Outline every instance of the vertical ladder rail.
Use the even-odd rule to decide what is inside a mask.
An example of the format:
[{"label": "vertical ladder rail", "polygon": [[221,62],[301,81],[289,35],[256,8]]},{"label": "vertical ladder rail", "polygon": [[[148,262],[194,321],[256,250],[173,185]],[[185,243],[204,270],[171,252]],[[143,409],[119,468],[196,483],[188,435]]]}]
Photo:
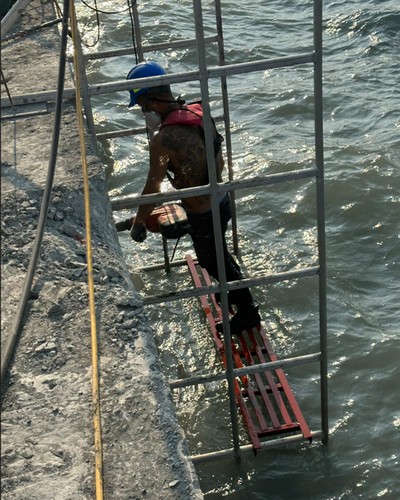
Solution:
[{"label": "vertical ladder rail", "polygon": [[136,50],[139,61],[139,62],[144,60],[144,53],[141,35],[140,25],[139,18],[138,9],[136,0],[132,0],[131,3],[134,27],[134,35],[136,46]]},{"label": "vertical ladder rail", "polygon": [[314,19],[314,48],[315,52],[314,73],[315,139],[315,156],[317,171],[316,187],[317,209],[318,248],[320,272],[319,277],[319,311],[320,333],[320,350],[322,354],[320,364],[321,416],[321,421],[323,436],[323,443],[327,445],[329,432],[328,411],[328,374],[327,351],[327,308],[326,285],[326,253],[325,228],[324,172],[323,131],[323,88],[322,55],[322,33],[323,29],[322,0],[314,0],[314,9],[313,13]]},{"label": "vertical ladder rail", "polygon": [[236,408],[235,387],[233,373],[233,361],[231,344],[230,339],[229,316],[229,312],[226,275],[223,251],[218,192],[218,187],[215,163],[213,140],[213,134],[209,98],[209,94],[203,21],[201,1],[197,0],[193,0],[193,4],[195,20],[196,35],[201,94],[203,106],[204,126],[208,169],[211,191],[211,203],[216,249],[217,263],[219,278],[222,311],[224,328],[224,337],[226,349],[226,371],[228,384],[233,445],[236,458],[239,459],[240,455],[240,450],[238,420]]},{"label": "vertical ladder rail", "polygon": [[[221,76],[221,85],[223,104],[223,114],[225,129],[225,139],[228,167],[228,177],[231,182],[233,179],[233,166],[232,151],[231,128],[229,107],[227,83],[227,79],[226,76]],[[220,66],[225,66],[225,56],[223,32],[222,22],[221,1],[219,0],[215,0],[216,24]],[[231,202],[232,220],[231,218],[234,253],[237,255],[239,250],[238,244],[237,223],[235,193],[233,190],[230,194]]]}]

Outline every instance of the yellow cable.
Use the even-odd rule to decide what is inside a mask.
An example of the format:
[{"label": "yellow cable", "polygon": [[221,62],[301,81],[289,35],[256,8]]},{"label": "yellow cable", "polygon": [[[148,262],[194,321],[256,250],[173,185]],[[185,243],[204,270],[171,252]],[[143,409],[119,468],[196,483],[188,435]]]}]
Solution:
[{"label": "yellow cable", "polygon": [[91,235],[90,201],[88,168],[84,133],[85,127],[84,123],[80,89],[81,89],[81,84],[78,66],[77,41],[78,36],[77,23],[74,0],[70,0],[71,31],[74,44],[74,64],[76,88],[76,104],[79,127],[79,133],[81,152],[84,187],[84,198],[87,254],[88,287],[89,289],[89,303],[91,326],[92,362],[92,386],[94,431],[95,461],[95,474],[96,500],[103,500],[103,464],[101,422],[100,401],[99,380],[98,357],[98,346],[94,289]]}]

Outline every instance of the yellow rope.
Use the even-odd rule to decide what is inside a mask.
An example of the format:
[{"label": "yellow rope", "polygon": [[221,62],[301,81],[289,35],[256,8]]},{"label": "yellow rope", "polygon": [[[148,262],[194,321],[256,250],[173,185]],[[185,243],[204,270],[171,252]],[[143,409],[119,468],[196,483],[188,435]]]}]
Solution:
[{"label": "yellow rope", "polygon": [[84,123],[82,106],[80,92],[81,85],[78,65],[77,42],[78,35],[76,13],[75,11],[74,0],[70,0],[71,31],[74,44],[74,64],[76,88],[76,105],[78,118],[84,187],[84,198],[87,254],[88,287],[89,289],[89,303],[91,326],[92,362],[92,386],[94,431],[95,461],[95,472],[96,500],[103,500],[103,471],[102,448],[101,421],[99,381],[98,358],[98,346],[94,289],[91,235],[90,201],[88,168],[84,132]]}]

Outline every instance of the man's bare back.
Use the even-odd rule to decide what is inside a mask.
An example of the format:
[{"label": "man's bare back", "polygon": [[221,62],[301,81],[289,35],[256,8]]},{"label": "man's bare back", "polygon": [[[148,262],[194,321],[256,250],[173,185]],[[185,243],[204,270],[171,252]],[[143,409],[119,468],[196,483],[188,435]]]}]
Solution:
[{"label": "man's bare back", "polygon": [[[154,138],[151,142],[150,147],[150,155],[154,155],[154,162],[158,159],[161,171],[165,171],[172,185],[177,189],[198,186],[208,184],[208,176],[206,150],[204,138],[200,127],[190,127],[179,125],[164,127]],[[192,212],[201,212],[210,209],[210,200],[208,196],[198,196],[196,197],[183,199],[182,202],[186,210]],[[222,154],[218,154],[217,158],[218,170],[217,179],[221,179],[221,173],[223,166]]]}]

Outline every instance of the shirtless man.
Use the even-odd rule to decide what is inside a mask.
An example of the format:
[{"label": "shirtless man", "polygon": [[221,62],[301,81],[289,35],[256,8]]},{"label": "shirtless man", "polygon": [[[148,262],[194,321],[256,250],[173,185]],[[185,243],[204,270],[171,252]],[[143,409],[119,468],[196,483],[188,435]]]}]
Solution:
[{"label": "shirtless man", "polygon": [[[131,98],[129,106],[139,105],[142,109],[148,129],[155,134],[150,143],[150,168],[142,194],[150,194],[160,192],[162,182],[166,176],[173,186],[178,189],[209,184],[208,176],[206,150],[202,120],[203,114],[201,104],[197,103],[185,105],[182,101],[175,99],[168,84],[157,87],[136,89],[129,90]],[[196,196],[183,199],[182,204],[185,208],[190,226],[190,234],[199,264],[212,276],[218,280],[218,273],[211,207],[210,196]],[[258,306],[254,301],[248,287],[229,292],[229,303],[236,306],[237,312],[230,321],[231,334],[260,325]],[[223,246],[227,281],[239,280],[243,278],[240,268],[228,250],[225,237],[228,223],[231,218],[230,200],[228,193],[222,193],[220,200],[220,214],[223,237]],[[145,221],[154,208],[154,204],[140,205],[131,229],[131,236],[135,241],[142,242],[146,237]],[[155,62],[141,62],[128,73],[127,80],[166,74],[165,70]],[[218,181],[221,181],[221,174],[223,167],[221,147],[222,138],[215,128],[214,133],[214,151],[216,160]],[[222,332],[222,323],[216,327]]]}]

